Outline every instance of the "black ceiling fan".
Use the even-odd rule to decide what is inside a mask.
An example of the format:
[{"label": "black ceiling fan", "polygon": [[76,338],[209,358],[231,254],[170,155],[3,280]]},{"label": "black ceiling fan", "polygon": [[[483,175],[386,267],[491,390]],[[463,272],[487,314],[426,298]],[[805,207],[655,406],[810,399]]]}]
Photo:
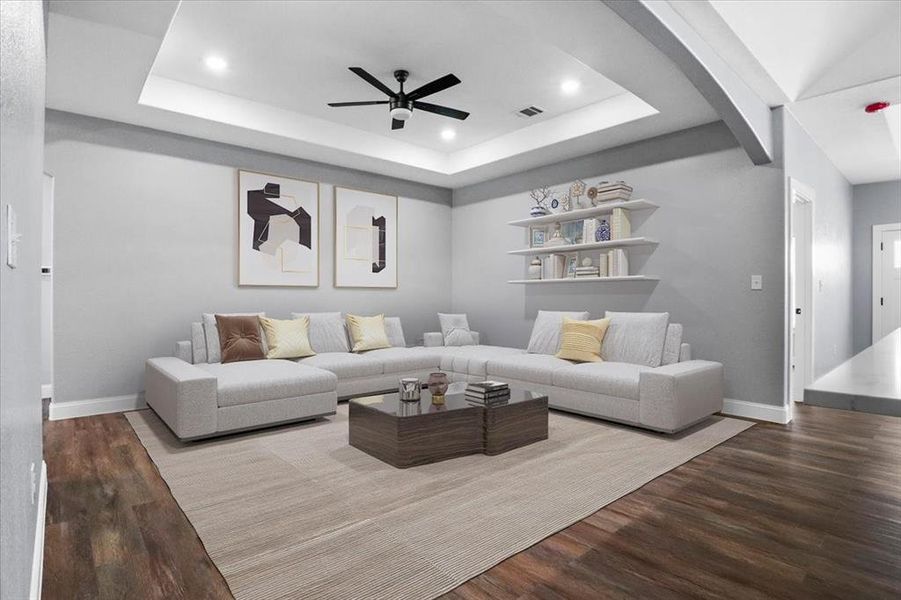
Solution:
[{"label": "black ceiling fan", "polygon": [[348,67],[351,71],[388,96],[391,100],[383,100],[352,102],[344,102],[328,103],[332,107],[340,107],[374,105],[389,105],[390,115],[392,119],[392,130],[403,129],[406,120],[410,118],[414,108],[448,117],[464,120],[469,116],[468,112],[420,101],[421,98],[437,93],[462,82],[453,74],[445,75],[410,92],[404,92],[404,83],[409,75],[408,70],[394,70],[394,76],[401,86],[399,92],[394,92],[375,77],[360,67]]}]

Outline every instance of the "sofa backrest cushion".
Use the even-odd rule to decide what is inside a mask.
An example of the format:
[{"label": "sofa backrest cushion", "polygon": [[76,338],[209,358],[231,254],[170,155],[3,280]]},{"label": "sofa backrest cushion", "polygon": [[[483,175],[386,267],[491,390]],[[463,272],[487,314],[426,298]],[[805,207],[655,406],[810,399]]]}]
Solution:
[{"label": "sofa backrest cushion", "polygon": [[564,317],[579,320],[588,320],[590,314],[586,311],[579,312],[567,311],[549,311],[539,310],[533,328],[526,352],[540,354],[555,355],[559,350],[561,330]]},{"label": "sofa backrest cushion", "polygon": [[401,321],[399,317],[385,317],[385,327],[389,342],[392,347],[406,347],[406,343]]},{"label": "sofa backrest cushion", "polygon": [[472,345],[475,343],[468,323],[467,314],[454,314],[438,313],[439,321],[445,346],[461,346]]},{"label": "sofa backrest cushion", "polygon": [[202,322],[193,322],[191,326],[192,364],[207,363],[207,349],[205,336]]},{"label": "sofa backrest cushion", "polygon": [[319,313],[292,313],[292,318],[308,316],[310,320],[309,337],[313,349],[316,353],[337,352],[351,352],[345,322],[340,312],[321,312]]},{"label": "sofa backrest cushion", "polygon": [[674,364],[679,362],[680,353],[683,334],[683,329],[682,324],[670,323],[667,328],[662,358],[661,365],[665,365]]},{"label": "sofa backrest cushion", "polygon": [[603,341],[602,354],[605,361],[620,362],[656,367],[661,365],[665,340],[670,313],[632,313],[607,311],[605,315],[611,321]]},{"label": "sofa backrest cushion", "polygon": [[[207,350],[207,362],[212,363],[217,363],[221,362],[220,346],[220,339],[217,325],[215,317],[217,313],[203,313],[202,320]],[[265,312],[253,313],[218,313],[223,316],[265,316]],[[260,336],[263,341],[263,353],[269,352],[265,342],[265,337],[260,328]]]}]

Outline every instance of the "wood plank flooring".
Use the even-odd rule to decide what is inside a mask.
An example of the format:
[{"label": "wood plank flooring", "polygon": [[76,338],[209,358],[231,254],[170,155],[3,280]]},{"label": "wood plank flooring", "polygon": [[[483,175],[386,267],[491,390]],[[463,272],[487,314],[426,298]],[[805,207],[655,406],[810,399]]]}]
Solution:
[{"label": "wood plank flooring", "polygon": [[[503,562],[444,596],[445,600],[481,600],[605,598],[901,598],[901,419],[800,405],[791,426],[760,424],[659,478],[592,515]],[[117,414],[45,423],[44,433],[49,482],[44,575],[44,599],[107,598],[231,598],[230,591],[124,417]]]}]

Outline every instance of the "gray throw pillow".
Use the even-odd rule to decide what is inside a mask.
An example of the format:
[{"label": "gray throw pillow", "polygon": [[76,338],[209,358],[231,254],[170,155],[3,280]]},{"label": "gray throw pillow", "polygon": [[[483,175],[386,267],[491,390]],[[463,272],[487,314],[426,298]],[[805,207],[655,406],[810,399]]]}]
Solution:
[{"label": "gray throw pillow", "polygon": [[527,349],[528,353],[555,355],[559,350],[561,329],[564,317],[579,320],[586,320],[590,317],[587,311],[578,312],[568,311],[549,311],[539,310],[533,328]]},{"label": "gray throw pillow", "polygon": [[475,342],[470,330],[466,314],[452,314],[438,313],[439,320],[441,328],[445,346],[458,346],[473,345]]},{"label": "gray throw pillow", "polygon": [[602,356],[605,361],[620,362],[656,367],[661,365],[669,317],[669,313],[631,313],[607,311],[605,315],[610,321],[602,346]]},{"label": "gray throw pillow", "polygon": [[385,317],[384,321],[386,333],[390,344],[393,347],[406,347],[405,338],[400,318],[396,317]]},{"label": "gray throw pillow", "polygon": [[[266,316],[265,312],[252,313],[202,313],[202,321],[206,342],[207,355],[206,358],[209,363],[221,363],[220,338],[215,317],[216,314],[224,316]],[[260,334],[262,341],[264,354],[268,352],[268,348],[261,326],[260,329]]]},{"label": "gray throw pillow", "polygon": [[322,312],[320,313],[292,313],[292,318],[308,316],[310,320],[309,331],[309,338],[312,348],[317,354],[329,352],[351,352],[344,318],[340,312]]}]

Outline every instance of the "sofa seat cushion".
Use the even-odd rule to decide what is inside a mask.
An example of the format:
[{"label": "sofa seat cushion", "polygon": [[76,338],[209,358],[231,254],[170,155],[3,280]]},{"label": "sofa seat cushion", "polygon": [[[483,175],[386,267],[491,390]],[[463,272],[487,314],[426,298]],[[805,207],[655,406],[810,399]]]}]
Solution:
[{"label": "sofa seat cushion", "polygon": [[552,356],[543,354],[524,354],[489,360],[487,368],[489,376],[493,379],[513,379],[547,385],[552,385],[554,372],[572,366],[572,362]]},{"label": "sofa seat cushion", "polygon": [[440,367],[442,371],[487,378],[487,366],[489,361],[493,359],[525,354],[524,350],[520,349],[496,346],[477,345],[473,346],[441,347],[429,349],[438,351],[441,357]]},{"label": "sofa seat cushion", "polygon": [[553,386],[583,391],[639,401],[639,381],[641,371],[654,370],[650,367],[630,363],[608,362],[578,364],[555,371],[553,377]]},{"label": "sofa seat cushion", "polygon": [[363,354],[355,354],[348,352],[325,352],[313,356],[300,359],[298,364],[319,368],[332,372],[339,378],[346,378],[363,377],[383,374],[382,362]]},{"label": "sofa seat cushion", "polygon": [[361,355],[381,362],[384,373],[399,373],[428,370],[437,370],[440,366],[440,358],[439,354],[423,347],[393,347],[368,351]]},{"label": "sofa seat cushion", "polygon": [[235,406],[272,400],[301,397],[336,390],[337,378],[327,371],[302,366],[287,360],[257,360],[228,363],[203,363],[196,366],[216,377],[217,381],[218,403],[220,407]]}]

